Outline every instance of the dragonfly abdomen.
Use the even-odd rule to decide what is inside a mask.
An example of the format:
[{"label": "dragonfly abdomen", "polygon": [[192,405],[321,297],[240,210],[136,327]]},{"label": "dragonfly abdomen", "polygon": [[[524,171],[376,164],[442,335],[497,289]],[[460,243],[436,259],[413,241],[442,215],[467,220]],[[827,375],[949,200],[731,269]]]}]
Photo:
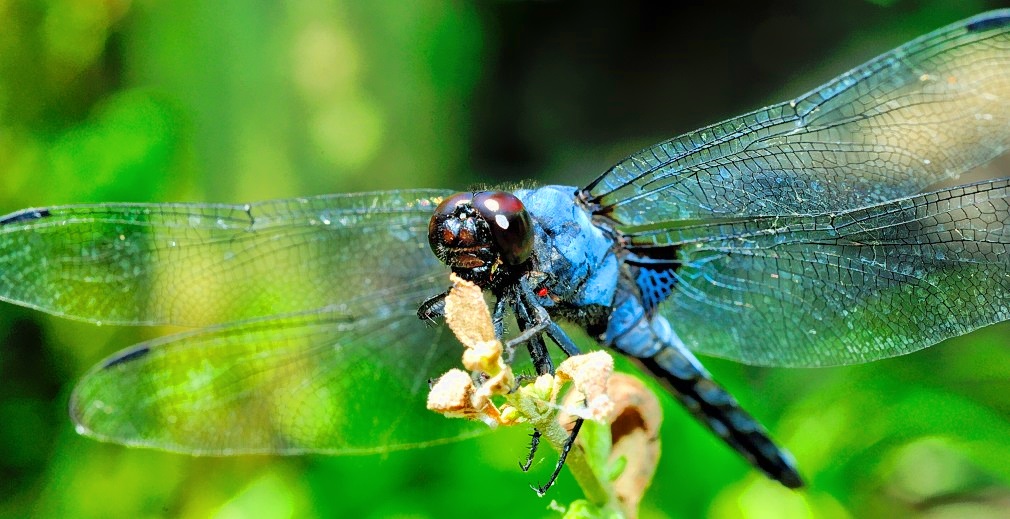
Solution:
[{"label": "dragonfly abdomen", "polygon": [[663,316],[647,316],[640,297],[636,297],[636,292],[623,287],[618,292],[604,339],[608,345],[632,357],[647,371],[663,383],[692,415],[760,470],[789,488],[800,488],[803,484],[791,455],[775,444],[761,424],[740,406],[733,396],[714,381],[707,371],[685,347]]},{"label": "dragonfly abdomen", "polygon": [[733,396],[715,382],[687,351],[676,347],[667,347],[652,357],[637,359],[639,364],[669,387],[680,402],[701,422],[754,465],[770,477],[790,488],[798,488],[804,485],[796,469],[793,457],[785,450],[776,445],[762,425],[739,405]]}]

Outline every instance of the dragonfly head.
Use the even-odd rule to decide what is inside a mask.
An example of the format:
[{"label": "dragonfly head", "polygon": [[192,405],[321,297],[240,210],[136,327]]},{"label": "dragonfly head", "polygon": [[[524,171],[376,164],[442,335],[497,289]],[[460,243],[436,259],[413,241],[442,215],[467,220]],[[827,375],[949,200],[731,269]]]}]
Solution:
[{"label": "dragonfly head", "polygon": [[484,288],[491,284],[503,267],[519,266],[527,261],[532,253],[533,229],[530,217],[522,202],[511,193],[496,191],[458,193],[447,198],[439,204],[429,222],[428,233],[429,243],[434,254],[456,274]]}]

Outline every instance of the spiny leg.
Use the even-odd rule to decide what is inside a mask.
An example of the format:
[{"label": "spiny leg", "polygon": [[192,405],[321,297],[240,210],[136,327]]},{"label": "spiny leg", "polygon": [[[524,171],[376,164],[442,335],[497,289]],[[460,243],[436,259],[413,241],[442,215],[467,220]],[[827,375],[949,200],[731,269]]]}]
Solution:
[{"label": "spiny leg", "polygon": [[517,322],[522,332],[519,337],[524,337],[527,330],[538,330],[528,336],[525,341],[533,363],[538,375],[554,374],[554,366],[541,333],[551,322],[549,316],[542,307],[533,307],[536,316],[530,315],[530,308],[522,304],[516,304],[515,309]]},{"label": "spiny leg", "polygon": [[[579,349],[563,330],[552,320],[542,306],[531,303],[524,298],[522,304],[517,305],[517,320],[525,332],[518,337],[528,340],[531,354],[534,358],[534,362],[540,373],[541,367],[537,364],[533,346],[534,340],[545,348],[541,334],[546,333],[561,349],[568,357],[582,353]],[[583,422],[583,418],[576,418],[571,430],[563,445],[555,467],[547,483],[533,488],[541,498],[556,481],[577,438]],[[525,472],[531,466],[541,434],[539,430],[534,429],[529,456],[521,466]],[[528,308],[533,308],[537,318],[531,320]],[[549,362],[549,356],[544,349],[542,353]],[[554,373],[553,364],[550,365],[550,374]],[[534,334],[527,334],[528,331],[534,331]]]},{"label": "spiny leg", "polygon": [[[511,365],[514,358],[516,347],[522,344],[528,344],[538,337],[553,324],[545,309],[541,307],[536,307],[535,311],[537,315],[532,326],[524,329],[519,335],[509,340],[504,344],[505,362]],[[536,364],[536,356],[531,349],[530,353],[534,358],[534,364]],[[543,355],[547,355],[545,344]],[[553,374],[553,365],[550,371]],[[543,373],[538,370],[538,374],[545,374]]]},{"label": "spiny leg", "polygon": [[[504,323],[505,315],[509,307],[508,302],[505,298],[497,297],[492,314],[492,323],[494,328],[495,336],[500,338],[505,334]],[[506,361],[511,364],[511,358],[507,357]]]},{"label": "spiny leg", "polygon": [[520,463],[520,467],[523,472],[527,472],[530,468],[533,462],[542,434],[537,428],[534,428],[531,437],[531,441],[529,449],[529,453],[525,462]]},{"label": "spiny leg", "polygon": [[432,324],[439,318],[444,317],[445,313],[444,309],[445,305],[445,300],[451,290],[451,288],[443,292],[429,298],[423,302],[419,306],[417,313],[418,318]]},{"label": "spiny leg", "polygon": [[[548,482],[544,485],[534,489],[541,498],[550,487],[554,484],[560,473],[565,463],[569,453],[576,440],[584,420],[580,417],[575,420],[570,433],[565,442],[554,470]],[[581,353],[578,348],[556,323],[552,322],[546,331],[549,337],[569,356],[577,355]]]},{"label": "spiny leg", "polygon": [[548,489],[554,484],[560,473],[564,465],[568,455],[578,435],[584,420],[583,418],[577,418],[574,423],[572,430],[565,442],[554,470],[548,482],[544,485],[537,487],[533,487],[539,497],[543,497]]}]

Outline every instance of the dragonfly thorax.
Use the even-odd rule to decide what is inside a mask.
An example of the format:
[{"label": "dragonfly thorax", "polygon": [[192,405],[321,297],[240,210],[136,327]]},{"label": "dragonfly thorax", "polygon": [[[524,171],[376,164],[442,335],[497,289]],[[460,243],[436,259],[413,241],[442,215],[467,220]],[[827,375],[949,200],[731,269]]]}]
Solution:
[{"label": "dragonfly thorax", "polygon": [[533,230],[529,215],[521,201],[510,193],[497,191],[469,192],[456,194],[443,200],[436,208],[429,222],[428,233],[429,244],[434,254],[456,274],[483,287],[489,287],[503,267],[519,266],[526,262],[532,254]]}]

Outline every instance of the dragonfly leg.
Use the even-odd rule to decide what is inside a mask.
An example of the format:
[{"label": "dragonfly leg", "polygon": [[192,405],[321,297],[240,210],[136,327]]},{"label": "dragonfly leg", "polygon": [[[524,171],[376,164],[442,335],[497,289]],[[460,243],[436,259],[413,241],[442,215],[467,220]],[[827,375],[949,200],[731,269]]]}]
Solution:
[{"label": "dragonfly leg", "polygon": [[550,478],[546,484],[538,487],[533,488],[540,497],[544,496],[547,490],[553,485],[560,473],[564,465],[568,455],[577,437],[583,423],[583,418],[577,418],[568,437],[565,442],[554,470]]},{"label": "dragonfly leg", "polygon": [[530,297],[530,295],[525,293],[519,293],[520,301],[522,305],[528,308],[532,308],[536,314],[537,322],[535,328],[547,334],[561,349],[565,354],[569,357],[581,354],[581,351],[556,322],[554,322],[545,308]]},{"label": "dragonfly leg", "polygon": [[[546,310],[538,306],[532,307],[517,303],[514,307],[518,324],[522,332],[515,338],[523,341],[512,340],[513,347],[520,342],[525,342],[538,375],[549,374],[553,375],[555,370],[554,365],[542,336],[544,329],[549,326],[551,322]],[[529,313],[531,308],[538,315],[534,316]]]},{"label": "dragonfly leg", "polygon": [[[494,328],[495,336],[500,338],[505,334],[504,325],[505,315],[508,309],[508,302],[505,298],[498,297],[496,300],[492,316],[492,323]],[[507,357],[507,361],[511,362],[511,357]]]},{"label": "dragonfly leg", "polygon": [[526,342],[535,336],[545,332],[553,323],[547,315],[544,309],[538,307],[538,313],[532,326],[523,330],[519,335],[506,342],[506,347],[512,347]]},{"label": "dragonfly leg", "polygon": [[444,317],[445,300],[452,288],[429,298],[421,303],[417,311],[417,315],[419,319],[426,321],[433,324],[437,319]]},{"label": "dragonfly leg", "polygon": [[523,298],[521,306],[528,309],[532,309],[535,314],[532,326],[524,329],[523,333],[508,342],[506,347],[514,346],[521,343],[529,340],[534,334],[546,333],[561,349],[565,354],[569,357],[581,354],[581,350],[577,346],[551,317],[543,306],[529,302],[526,298]]},{"label": "dragonfly leg", "polygon": [[530,468],[534,459],[536,451],[537,451],[542,434],[536,427],[531,434],[531,440],[528,455],[524,463],[520,463],[520,467],[523,472],[527,472]]},{"label": "dragonfly leg", "polygon": [[562,350],[568,357],[575,356],[581,354],[581,350],[577,346],[560,327],[557,323],[551,322],[549,326],[546,328],[545,332]]},{"label": "dragonfly leg", "polygon": [[[523,300],[516,308],[517,321],[524,332],[509,342],[514,345],[527,340],[530,348],[530,352],[539,373],[544,374],[545,365],[537,361],[539,357],[546,361],[550,374],[555,371],[541,334],[546,334],[568,357],[580,354],[580,350],[562,329],[551,318],[543,306]],[[563,445],[554,469],[547,483],[543,485],[531,487],[542,497],[557,479],[577,438],[583,422],[583,418],[576,418],[571,430]],[[529,454],[525,463],[521,464],[522,471],[527,471],[532,464],[541,435],[540,430],[534,429]],[[534,316],[529,315],[531,309]]]}]

